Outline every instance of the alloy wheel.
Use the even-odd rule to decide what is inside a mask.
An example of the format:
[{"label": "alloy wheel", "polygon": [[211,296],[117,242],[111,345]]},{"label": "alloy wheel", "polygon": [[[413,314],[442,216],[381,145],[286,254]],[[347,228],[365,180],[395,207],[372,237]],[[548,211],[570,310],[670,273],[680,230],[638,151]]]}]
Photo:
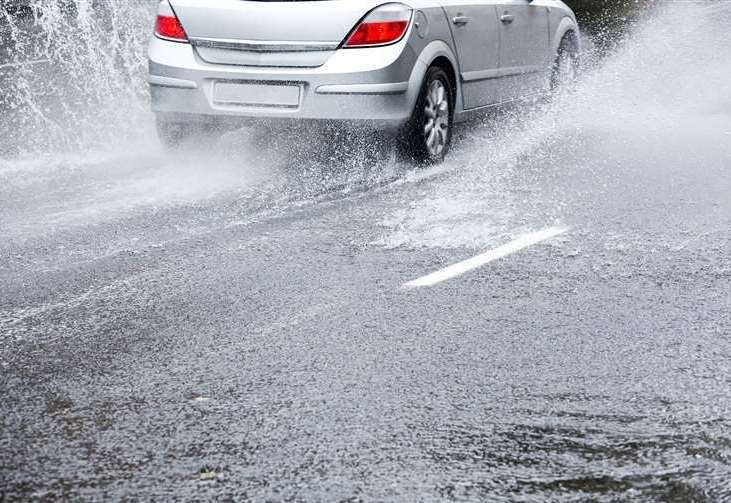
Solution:
[{"label": "alloy wheel", "polygon": [[449,140],[450,114],[451,115],[449,93],[445,85],[440,79],[432,81],[428,89],[424,111],[426,121],[423,132],[426,146],[429,152],[433,156],[440,156],[445,149]]}]

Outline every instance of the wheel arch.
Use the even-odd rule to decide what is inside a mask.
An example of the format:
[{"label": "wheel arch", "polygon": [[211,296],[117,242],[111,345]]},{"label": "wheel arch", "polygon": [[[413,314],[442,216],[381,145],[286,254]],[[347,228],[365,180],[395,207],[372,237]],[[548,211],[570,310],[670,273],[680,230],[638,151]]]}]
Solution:
[{"label": "wheel arch", "polygon": [[552,44],[552,54],[558,54],[559,49],[562,42],[567,35],[572,37],[573,41],[575,44],[577,52],[581,52],[581,44],[579,28],[574,20],[570,17],[566,16],[559,23],[554,36]]},{"label": "wheel arch", "polygon": [[457,86],[457,78],[456,71],[452,64],[450,60],[444,56],[439,56],[428,66],[431,67],[435,66],[443,69],[449,78],[451,86],[456,96]]},{"label": "wheel arch", "polygon": [[429,43],[420,53],[409,80],[409,101],[410,109],[413,111],[423,84],[424,79],[429,68],[436,65],[444,69],[450,78],[454,90],[455,100],[454,108],[456,113],[462,109],[462,100],[461,85],[459,75],[459,68],[457,59],[449,45],[443,41],[436,40]]}]

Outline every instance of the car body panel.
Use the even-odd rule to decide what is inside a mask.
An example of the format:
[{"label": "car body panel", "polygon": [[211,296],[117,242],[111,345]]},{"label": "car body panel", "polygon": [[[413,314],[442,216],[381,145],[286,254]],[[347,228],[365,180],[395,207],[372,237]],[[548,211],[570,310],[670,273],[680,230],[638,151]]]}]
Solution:
[{"label": "car body panel", "polygon": [[[153,111],[162,114],[175,114],[197,121],[201,116],[249,119],[338,120],[370,123],[379,127],[398,127],[410,119],[428,68],[439,60],[455,74],[455,121],[460,121],[485,108],[547,89],[559,39],[569,30],[578,31],[573,13],[560,0],[416,0],[404,2],[414,10],[407,34],[397,43],[381,47],[351,49],[341,47],[345,38],[371,9],[387,2],[380,0],[329,0],[293,2],[258,2],[247,0],[169,0],[193,43],[177,43],[153,37],[149,47],[149,64]],[[241,84],[297,86],[300,90],[298,106],[274,106],[266,103],[228,102],[215,95],[219,82],[235,82]],[[507,10],[519,17],[507,28],[498,17]],[[453,19],[463,13],[471,18],[468,26],[457,26]],[[224,42],[218,45],[205,43],[212,40]],[[240,88],[244,95],[253,88]]]},{"label": "car body panel", "polygon": [[481,0],[445,0],[444,8],[450,23],[456,51],[458,55],[464,105],[468,109],[481,107],[490,104],[499,90],[497,78],[500,66],[500,28],[495,3]]},{"label": "car body panel", "polygon": [[514,99],[546,88],[549,81],[548,68],[550,68],[549,57],[550,36],[549,31],[549,9],[538,1],[528,2],[524,0],[501,0],[497,6],[501,20],[500,68],[506,93],[504,97]]},{"label": "car body panel", "polygon": [[322,65],[340,45],[342,41],[366,13],[383,2],[379,0],[348,0],[273,2],[230,0],[170,0],[170,4],[183,25],[200,58],[210,63],[244,65],[248,66],[313,67]]}]

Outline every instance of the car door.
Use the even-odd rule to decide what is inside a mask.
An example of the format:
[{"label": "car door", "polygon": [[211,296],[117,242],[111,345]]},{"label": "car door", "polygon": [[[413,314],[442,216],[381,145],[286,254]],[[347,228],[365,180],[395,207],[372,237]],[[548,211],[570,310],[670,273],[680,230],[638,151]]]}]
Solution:
[{"label": "car door", "polygon": [[550,36],[549,31],[549,9],[543,0],[500,0],[497,6],[501,31],[500,68],[504,89],[513,98],[538,92],[545,87],[550,68],[549,55]]},{"label": "car door", "polygon": [[441,0],[447,15],[457,50],[462,81],[462,90],[465,109],[474,109],[500,100],[496,95],[496,79],[499,75],[500,37],[496,6],[496,0]]}]

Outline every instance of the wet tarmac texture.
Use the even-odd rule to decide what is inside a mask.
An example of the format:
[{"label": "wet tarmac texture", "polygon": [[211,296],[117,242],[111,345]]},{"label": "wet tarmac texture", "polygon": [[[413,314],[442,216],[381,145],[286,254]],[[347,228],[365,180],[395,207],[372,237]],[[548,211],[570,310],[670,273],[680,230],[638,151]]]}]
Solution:
[{"label": "wet tarmac texture", "polygon": [[[239,131],[227,135],[211,149],[192,148],[168,155],[144,140],[111,153],[50,154],[0,160],[0,435],[0,499],[345,501],[724,501],[731,499],[731,253],[731,125],[729,48],[724,26],[694,36],[728,44],[701,57],[687,44],[652,50],[652,41],[678,30],[678,7],[637,32],[634,47],[607,58],[572,95],[499,112],[461,128],[452,156],[444,166],[420,169],[392,159],[388,150],[364,140],[342,139],[332,150],[311,152],[314,141],[293,142],[290,133]],[[552,225],[568,232],[431,288],[403,289],[404,283]],[[683,74],[670,89],[663,84],[692,60],[705,70],[701,75]]]}]

